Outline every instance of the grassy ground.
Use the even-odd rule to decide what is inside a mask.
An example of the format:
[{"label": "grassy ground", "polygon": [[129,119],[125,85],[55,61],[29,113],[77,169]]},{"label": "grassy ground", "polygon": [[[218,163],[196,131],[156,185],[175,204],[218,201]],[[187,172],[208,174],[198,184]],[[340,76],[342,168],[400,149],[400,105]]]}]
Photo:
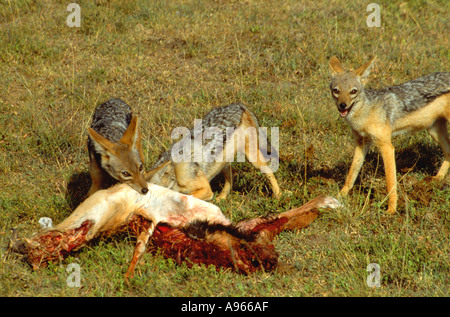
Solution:
[{"label": "grassy ground", "polygon": [[[366,23],[368,1],[143,1],[77,1],[81,8],[81,28],[71,28],[66,25],[68,1],[0,1],[0,241],[0,296],[401,296],[450,296],[450,209],[448,180],[441,185],[425,181],[436,173],[442,160],[442,152],[426,133],[397,137],[395,141],[399,187],[399,209],[396,215],[387,217],[383,166],[377,151],[370,152],[356,185],[342,209],[324,213],[308,228],[300,232],[283,232],[275,242],[282,262],[291,265],[289,270],[243,276],[209,267],[180,267],[158,256],[145,255],[131,286],[124,284],[123,275],[131,258],[133,243],[129,238],[100,241],[85,248],[63,262],[39,271],[32,271],[19,256],[5,251],[11,228],[16,228],[23,237],[38,231],[37,219],[46,215],[58,223],[72,212],[89,187],[86,132],[95,105],[112,97],[119,97],[128,102],[141,117],[147,168],[171,143],[170,134],[174,127],[188,126],[212,108],[238,101],[245,103],[255,112],[263,127],[280,127],[280,168],[275,174],[284,193],[280,200],[270,198],[270,187],[263,176],[246,163],[235,164],[236,175],[233,194],[219,205],[227,216],[235,220],[295,207],[320,194],[338,195],[351,161],[353,142],[349,127],[339,118],[328,91],[329,73],[328,60],[333,55],[340,57],[348,67],[357,67],[376,54],[378,58],[369,85],[375,87],[395,84],[436,71],[447,71],[450,56],[448,35],[450,2],[446,1],[380,1],[381,27],[369,28]],[[381,288],[371,288],[366,285],[368,263],[380,265]],[[68,288],[66,266],[77,262],[81,268],[80,287]],[[220,179],[215,182],[215,191],[220,189]]]}]

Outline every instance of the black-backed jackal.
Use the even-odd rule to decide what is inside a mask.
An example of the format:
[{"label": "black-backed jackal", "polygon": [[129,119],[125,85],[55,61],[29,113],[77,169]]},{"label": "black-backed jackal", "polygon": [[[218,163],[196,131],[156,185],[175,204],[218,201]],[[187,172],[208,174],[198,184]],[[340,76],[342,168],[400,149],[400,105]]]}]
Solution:
[{"label": "black-backed jackal", "polygon": [[144,194],[148,193],[148,187],[144,175],[143,155],[141,145],[138,117],[132,113],[130,106],[119,99],[112,99],[96,107],[94,112],[91,126],[88,130],[89,134],[88,142],[88,146],[90,161],[90,175],[93,182],[88,194],[90,196],[98,190],[107,188],[118,182],[127,183],[139,193]]},{"label": "black-backed jackal", "polygon": [[[201,121],[201,126],[195,127],[189,131],[190,137],[184,138],[162,154],[152,170],[148,172],[146,178],[149,182],[166,187],[185,194],[191,194],[196,197],[205,200],[213,199],[213,193],[209,182],[221,171],[225,178],[225,184],[217,199],[224,199],[232,188],[232,178],[231,163],[237,155],[244,153],[246,158],[267,177],[271,185],[274,197],[279,197],[280,191],[277,181],[268,163],[266,148],[262,153],[259,127],[257,119],[253,113],[245,106],[241,104],[233,104],[216,108],[209,112]],[[204,135],[199,138],[204,152],[199,152],[201,158],[197,158],[195,147],[199,145],[195,141],[196,132]],[[184,158],[177,162],[173,161],[173,154],[179,154],[181,151]],[[211,135],[207,136],[209,131],[214,137],[210,142],[206,141]],[[272,147],[271,158],[275,154]]]},{"label": "black-backed jackal", "polygon": [[444,161],[435,178],[441,180],[446,176],[450,163],[450,142],[447,125],[450,120],[450,73],[435,73],[412,80],[397,86],[380,89],[365,89],[364,84],[375,58],[353,71],[344,71],[337,57],[332,57],[329,62],[332,72],[332,77],[330,85],[331,94],[335,101],[341,117],[346,119],[352,130],[356,141],[356,147],[352,163],[344,185],[340,193],[345,196],[353,186],[371,143],[375,143],[381,153],[385,168],[388,197],[388,213],[396,212],[397,202],[396,167],[395,163],[394,148],[391,141],[391,137],[399,134],[426,129],[435,141],[439,143],[444,153]]}]

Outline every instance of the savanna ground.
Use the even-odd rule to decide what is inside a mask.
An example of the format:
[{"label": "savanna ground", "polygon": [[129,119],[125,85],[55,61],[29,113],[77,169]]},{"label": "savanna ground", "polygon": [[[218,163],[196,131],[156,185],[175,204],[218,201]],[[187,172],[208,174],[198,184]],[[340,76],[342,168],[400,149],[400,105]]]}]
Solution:
[{"label": "savanna ground", "polygon": [[[449,296],[450,258],[450,209],[448,180],[438,185],[427,180],[436,173],[442,161],[442,151],[425,132],[395,138],[400,200],[398,214],[387,216],[383,166],[377,151],[371,150],[353,191],[340,210],[325,211],[307,228],[299,232],[284,232],[274,241],[281,260],[290,269],[244,276],[210,267],[195,266],[191,270],[160,257],[146,254],[131,285],[124,284],[123,276],[133,251],[133,240],[127,237],[97,241],[60,263],[38,271],[32,271],[19,255],[5,251],[13,227],[22,237],[38,231],[38,218],[47,216],[57,223],[69,215],[89,188],[86,132],[95,106],[112,97],[119,97],[129,103],[142,119],[142,133],[147,169],[172,142],[170,133],[174,127],[190,126],[212,108],[239,101],[249,106],[259,118],[261,127],[279,127],[280,167],[275,174],[283,191],[281,199],[273,199],[266,179],[248,163],[235,163],[234,190],[225,202],[218,203],[225,215],[234,220],[287,210],[321,194],[337,195],[350,165],[354,143],[349,127],[339,117],[328,91],[330,57],[337,54],[347,67],[355,68],[376,54],[378,58],[368,84],[373,87],[397,84],[424,74],[449,70],[449,1],[380,1],[381,27],[368,27],[366,7],[371,1],[119,1],[112,0],[76,1],[81,7],[81,27],[68,27],[66,23],[68,1],[0,1],[0,286],[0,296],[443,296]],[[81,268],[81,287],[68,288],[66,267],[71,263],[78,263]],[[368,263],[380,265],[380,288],[371,288],[366,285]],[[216,193],[223,182],[219,177],[214,183]]]}]

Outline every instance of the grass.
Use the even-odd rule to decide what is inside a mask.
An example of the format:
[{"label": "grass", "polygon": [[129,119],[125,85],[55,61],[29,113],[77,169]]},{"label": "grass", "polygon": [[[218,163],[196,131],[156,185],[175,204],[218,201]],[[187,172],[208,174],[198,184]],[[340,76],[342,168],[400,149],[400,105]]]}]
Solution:
[{"label": "grass", "polygon": [[[320,194],[337,195],[349,167],[354,146],[350,130],[339,118],[328,92],[329,74],[328,60],[333,55],[340,57],[348,67],[356,68],[374,55],[378,57],[369,85],[374,87],[392,85],[435,71],[447,71],[450,56],[448,34],[449,1],[381,1],[381,28],[367,28],[367,1],[143,1],[77,1],[81,8],[81,28],[68,28],[66,1],[0,1],[0,127],[0,296],[449,296],[450,256],[450,209],[448,179],[442,186],[425,180],[436,173],[442,160],[442,152],[426,133],[397,137],[395,141],[399,188],[399,210],[395,216],[387,216],[383,166],[377,152],[371,149],[355,188],[340,210],[324,213],[308,228],[300,232],[283,232],[275,242],[281,261],[290,267],[271,273],[258,273],[247,276],[200,266],[189,269],[157,256],[146,255],[131,286],[124,284],[123,275],[132,256],[133,241],[127,238],[102,240],[88,246],[64,261],[39,271],[32,271],[20,257],[5,250],[12,228],[16,228],[23,237],[38,231],[38,218],[47,216],[58,222],[68,216],[89,188],[86,131],[95,106],[111,97],[119,97],[128,102],[141,117],[147,169],[172,142],[170,138],[172,128],[190,125],[213,107],[240,101],[252,108],[264,127],[280,127],[280,167],[275,176],[284,192],[280,200],[272,199],[267,181],[247,163],[234,164],[236,174],[233,193],[219,205],[227,216],[234,220],[285,210],[297,206]],[[381,288],[371,288],[366,285],[368,263],[380,264]],[[81,268],[81,287],[67,287],[68,263],[79,263]],[[215,191],[220,189],[220,179],[215,182]]]}]

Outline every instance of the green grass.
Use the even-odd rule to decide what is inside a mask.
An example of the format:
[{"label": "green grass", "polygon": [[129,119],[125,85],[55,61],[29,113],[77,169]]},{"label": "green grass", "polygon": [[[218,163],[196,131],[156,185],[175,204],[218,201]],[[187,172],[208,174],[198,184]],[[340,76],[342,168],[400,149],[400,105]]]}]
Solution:
[{"label": "green grass", "polygon": [[[34,272],[18,255],[4,251],[13,228],[19,229],[19,236],[29,236],[38,230],[38,218],[49,215],[57,223],[69,215],[88,188],[87,128],[95,105],[112,97],[120,97],[131,105],[141,118],[147,169],[171,143],[171,130],[179,126],[189,126],[212,108],[238,101],[247,104],[259,118],[262,126],[280,128],[280,168],[275,174],[284,193],[280,200],[273,199],[266,179],[248,163],[235,164],[234,191],[225,202],[218,203],[225,215],[234,220],[290,209],[320,194],[337,195],[349,167],[354,146],[350,130],[338,116],[328,91],[330,57],[336,55],[349,67],[356,68],[374,55],[378,57],[369,85],[374,87],[392,85],[435,71],[448,71],[449,49],[449,1],[380,1],[382,28],[367,28],[367,1],[157,1],[77,1],[81,8],[81,28],[69,28],[66,24],[66,1],[17,0],[0,2],[0,204],[0,296],[402,296],[450,296],[450,191],[447,182],[442,185],[427,182],[426,178],[436,173],[442,160],[442,152],[426,133],[395,138],[399,189],[399,211],[394,217],[386,215],[384,168],[376,151],[370,151],[357,184],[341,209],[325,212],[304,231],[283,233],[274,241],[284,268],[272,273],[258,273],[246,276],[199,266],[189,269],[158,256],[145,255],[130,286],[124,283],[123,275],[132,256],[133,240],[126,238],[103,240],[89,245],[61,263]],[[368,263],[379,263],[381,270],[381,288],[371,288],[366,285]],[[81,288],[71,288],[66,284],[68,263],[78,263],[81,268]],[[214,189],[220,190],[220,178]]]}]

